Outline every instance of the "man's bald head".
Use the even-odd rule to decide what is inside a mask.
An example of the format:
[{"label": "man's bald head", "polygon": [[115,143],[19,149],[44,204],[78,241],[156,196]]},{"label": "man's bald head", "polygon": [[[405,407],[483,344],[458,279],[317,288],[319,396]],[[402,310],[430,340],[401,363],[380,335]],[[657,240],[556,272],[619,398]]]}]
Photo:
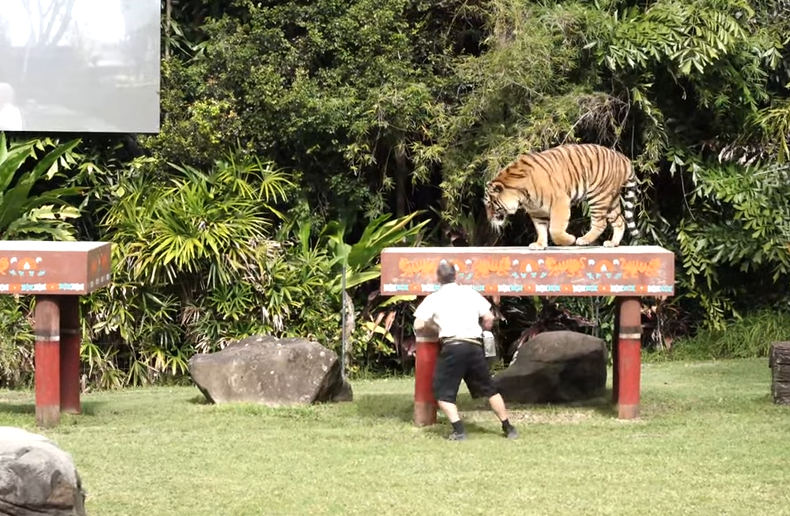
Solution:
[{"label": "man's bald head", "polygon": [[442,285],[452,283],[456,281],[456,273],[457,269],[454,264],[446,260],[441,260],[437,268],[437,278],[438,282]]}]

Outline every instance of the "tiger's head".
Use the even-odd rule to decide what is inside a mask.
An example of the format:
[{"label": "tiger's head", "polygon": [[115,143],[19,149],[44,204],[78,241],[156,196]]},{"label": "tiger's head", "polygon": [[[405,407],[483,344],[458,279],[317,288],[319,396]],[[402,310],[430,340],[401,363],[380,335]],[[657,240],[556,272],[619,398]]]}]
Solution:
[{"label": "tiger's head", "polygon": [[502,229],[509,215],[513,215],[526,200],[520,190],[507,187],[507,185],[497,177],[487,184],[484,196],[484,202],[487,218],[492,227],[498,230]]}]

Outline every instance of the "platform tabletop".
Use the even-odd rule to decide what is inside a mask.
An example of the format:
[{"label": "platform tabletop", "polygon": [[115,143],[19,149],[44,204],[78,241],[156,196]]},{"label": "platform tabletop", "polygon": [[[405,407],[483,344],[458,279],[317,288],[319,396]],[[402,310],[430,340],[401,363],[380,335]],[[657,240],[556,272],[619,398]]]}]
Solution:
[{"label": "platform tabletop", "polygon": [[675,255],[670,251],[659,246],[585,247],[574,246],[570,247],[552,247],[542,250],[534,250],[524,247],[390,247],[381,252],[381,295],[417,294],[425,295],[438,289],[435,275],[437,266],[442,259],[454,262],[459,268],[457,280],[487,295],[510,296],[538,295],[607,296],[674,296]]}]

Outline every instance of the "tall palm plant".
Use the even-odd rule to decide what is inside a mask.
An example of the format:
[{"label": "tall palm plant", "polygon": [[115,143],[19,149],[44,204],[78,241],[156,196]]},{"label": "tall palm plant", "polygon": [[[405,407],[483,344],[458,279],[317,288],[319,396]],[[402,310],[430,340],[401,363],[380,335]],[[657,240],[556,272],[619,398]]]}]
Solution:
[{"label": "tall palm plant", "polygon": [[183,281],[190,283],[196,278],[208,288],[230,283],[240,273],[261,268],[261,260],[272,243],[269,237],[273,221],[281,216],[274,205],[284,198],[285,192],[292,184],[285,174],[253,159],[238,163],[233,160],[217,162],[211,170],[204,172],[189,166],[170,165],[173,170],[164,180],[145,175],[127,179],[121,198],[110,208],[104,223],[106,228],[113,232],[113,240],[117,242],[133,278],[140,281],[177,283]]},{"label": "tall palm plant", "polygon": [[[348,291],[379,278],[381,274],[380,255],[385,248],[406,245],[419,245],[420,237],[429,219],[414,224],[416,218],[424,213],[417,211],[408,215],[390,220],[393,216],[388,213],[369,221],[356,243],[350,244],[346,241],[348,230],[346,220],[329,222],[320,232],[320,242],[329,252],[332,257],[332,262],[338,273],[345,269],[346,273],[345,289],[341,291],[346,307],[343,322],[343,328],[347,335],[352,335],[356,329],[356,312],[352,297]],[[368,334],[368,340],[380,335],[388,342],[400,349],[400,343],[396,343],[389,332],[392,322],[391,309],[386,316],[370,317],[369,309],[372,302],[377,297],[374,293],[367,298],[368,306],[364,311],[369,317],[361,322]],[[392,296],[391,298],[378,304],[378,308],[383,308],[400,302],[413,300],[415,296]],[[337,281],[333,286],[335,290],[342,290],[341,282]],[[388,322],[382,328],[380,324],[385,318]]]}]

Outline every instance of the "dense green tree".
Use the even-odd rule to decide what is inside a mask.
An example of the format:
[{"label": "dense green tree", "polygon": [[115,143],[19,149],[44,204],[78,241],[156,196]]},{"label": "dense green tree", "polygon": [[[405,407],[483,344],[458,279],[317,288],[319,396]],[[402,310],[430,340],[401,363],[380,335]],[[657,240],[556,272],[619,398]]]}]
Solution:
[{"label": "dense green tree", "polygon": [[176,58],[164,61],[165,91],[162,104],[167,113],[162,135],[148,144],[167,159],[205,164],[215,157],[218,142],[236,141],[283,166],[301,171],[308,196],[325,216],[351,216],[346,206],[362,206],[366,216],[373,217],[391,209],[401,216],[415,208],[411,187],[431,181],[435,166],[414,167],[411,154],[415,145],[433,141],[436,123],[456,96],[452,57],[464,51],[478,52],[477,35],[468,33],[478,26],[474,11],[462,2],[436,2],[405,0],[368,1],[352,3],[336,0],[308,2],[234,2],[232,13],[207,20],[201,28],[204,45],[190,59]]}]

